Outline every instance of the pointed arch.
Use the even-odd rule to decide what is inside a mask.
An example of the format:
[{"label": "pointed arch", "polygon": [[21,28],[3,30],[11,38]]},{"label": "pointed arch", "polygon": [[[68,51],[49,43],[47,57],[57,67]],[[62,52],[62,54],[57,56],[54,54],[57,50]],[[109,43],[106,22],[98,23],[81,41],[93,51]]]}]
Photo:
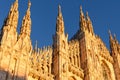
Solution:
[{"label": "pointed arch", "polygon": [[103,75],[104,80],[111,80],[111,72],[109,67],[105,61],[103,59],[102,61],[102,65],[101,63]]}]

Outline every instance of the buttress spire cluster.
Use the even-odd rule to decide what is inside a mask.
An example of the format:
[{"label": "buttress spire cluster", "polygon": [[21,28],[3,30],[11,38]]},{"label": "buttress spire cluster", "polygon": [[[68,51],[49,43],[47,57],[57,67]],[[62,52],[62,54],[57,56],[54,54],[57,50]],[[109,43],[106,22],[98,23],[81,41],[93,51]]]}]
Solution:
[{"label": "buttress spire cluster", "polygon": [[110,29],[109,32],[109,38],[110,48],[112,51],[110,52],[114,51],[118,51],[116,50],[118,46],[119,48],[119,44],[117,38],[116,40],[116,35],[114,33],[114,38],[112,35]]},{"label": "buttress spire cluster", "polygon": [[[4,46],[9,46],[9,47],[13,45],[14,45],[17,40],[17,32],[16,28],[17,30],[18,20],[19,15],[18,6],[18,0],[16,0],[12,5],[6,19],[5,20],[1,30],[0,37],[1,44],[6,45]],[[9,35],[6,34],[13,34],[15,35],[11,35],[11,37],[9,37]],[[9,41],[9,44],[6,43]]]},{"label": "buttress spire cluster", "polygon": [[[18,0],[15,0],[13,4],[12,4],[8,15],[4,22],[3,26],[1,30],[0,38],[1,44],[5,45],[10,47],[11,46],[15,45],[18,40],[19,39],[23,37],[24,36],[28,35],[30,39],[31,27],[31,21],[30,14],[31,16],[30,11],[31,4],[30,0],[28,2],[28,8],[22,22],[21,31],[20,29],[20,33],[19,36],[17,32],[18,20],[19,15],[18,6]],[[6,43],[9,41],[9,44]],[[6,34],[11,34],[9,35]]]},{"label": "buttress spire cluster", "polygon": [[[3,25],[10,25],[14,26],[16,29],[18,22],[18,18],[19,14],[18,9],[18,0],[16,0],[11,7],[11,8],[7,17],[5,21],[5,24]],[[13,24],[12,20],[13,21],[14,19],[14,22],[15,20],[14,25]],[[16,23],[16,24],[15,25],[15,23]]]},{"label": "buttress spire cluster", "polygon": [[93,34],[94,34],[92,23],[90,18],[88,14],[88,12],[86,12],[86,16],[85,18],[84,14],[82,10],[82,6],[80,6],[80,30],[83,31],[87,31]]}]

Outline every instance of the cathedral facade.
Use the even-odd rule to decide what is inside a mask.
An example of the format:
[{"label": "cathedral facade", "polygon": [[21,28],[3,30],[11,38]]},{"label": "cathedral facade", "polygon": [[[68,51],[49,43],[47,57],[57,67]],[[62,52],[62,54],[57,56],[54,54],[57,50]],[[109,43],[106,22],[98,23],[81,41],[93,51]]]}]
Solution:
[{"label": "cathedral facade", "polygon": [[31,17],[30,10],[31,3],[29,0],[28,4],[28,8],[24,17],[23,18],[22,25],[20,29],[20,33],[18,35],[17,30],[19,13],[18,8],[18,0],[15,0],[10,9],[9,13],[2,26],[0,36],[0,80],[120,80],[120,45],[115,35],[114,38],[109,30],[109,34],[110,50],[108,49],[107,48],[101,38],[95,34],[93,28],[91,20],[87,12],[85,16],[82,10],[82,7],[80,7],[80,14],[79,29],[69,41],[68,38],[68,34],[65,34],[64,29],[64,22],[62,14],[61,8],[62,7],[58,6],[58,14],[56,22],[56,28],[55,33],[53,36],[53,44],[49,46],[45,47],[41,49],[37,47],[37,41],[34,48],[33,49],[30,36],[31,32],[31,20],[30,15]]}]

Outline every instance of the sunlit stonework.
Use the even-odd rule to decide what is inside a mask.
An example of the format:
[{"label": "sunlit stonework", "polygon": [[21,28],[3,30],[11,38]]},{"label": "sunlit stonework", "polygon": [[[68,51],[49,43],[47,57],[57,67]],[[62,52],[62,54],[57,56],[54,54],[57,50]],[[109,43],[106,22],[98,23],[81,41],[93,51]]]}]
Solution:
[{"label": "sunlit stonework", "polygon": [[64,22],[62,14],[60,5],[59,4],[58,10],[58,14],[56,24],[56,30],[54,35],[53,36],[53,44],[47,47],[45,47],[41,49],[37,47],[37,41],[34,49],[32,46],[30,37],[31,29],[30,7],[31,5],[30,0],[28,3],[28,8],[22,22],[22,25],[20,30],[20,34],[17,33],[18,19],[19,14],[18,9],[18,0],[16,0],[11,7],[10,11],[1,29],[0,38],[0,80],[120,80],[120,45],[117,40],[115,35],[113,38],[112,35],[110,31],[109,31],[110,52],[107,48],[103,42],[100,37],[95,34],[93,28],[92,23],[89,16],[87,11],[86,15],[85,17],[81,6],[80,9],[80,16],[79,29],[75,34],[69,41],[68,38],[68,34],[65,34],[64,29]]}]

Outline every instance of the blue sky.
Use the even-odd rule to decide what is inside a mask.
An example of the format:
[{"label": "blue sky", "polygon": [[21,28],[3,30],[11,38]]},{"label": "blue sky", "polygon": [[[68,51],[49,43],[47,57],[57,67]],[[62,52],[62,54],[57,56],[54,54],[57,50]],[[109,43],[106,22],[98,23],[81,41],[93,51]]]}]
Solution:
[{"label": "blue sky", "polygon": [[[31,8],[32,27],[32,31],[31,35],[32,43],[34,46],[36,39],[38,42],[39,47],[50,45],[52,44],[52,36],[55,32],[56,19],[58,11],[58,5],[60,4],[62,9],[63,19],[64,17],[65,28],[65,32],[68,33],[69,37],[69,38],[73,36],[79,28],[79,10],[80,4],[83,8],[83,11],[85,15],[87,10],[88,12],[93,24],[94,30],[95,33],[100,36],[107,46],[108,48],[109,44],[109,39],[108,30],[110,29],[112,33],[115,33],[117,37],[118,40],[120,40],[120,28],[120,0],[98,0],[100,1],[96,0],[31,0],[32,5]],[[11,4],[15,1],[13,0],[0,0],[0,27],[2,27],[3,22],[9,11]],[[19,19],[18,32],[22,22],[22,19],[27,9],[27,6],[28,0],[19,0]]]}]

